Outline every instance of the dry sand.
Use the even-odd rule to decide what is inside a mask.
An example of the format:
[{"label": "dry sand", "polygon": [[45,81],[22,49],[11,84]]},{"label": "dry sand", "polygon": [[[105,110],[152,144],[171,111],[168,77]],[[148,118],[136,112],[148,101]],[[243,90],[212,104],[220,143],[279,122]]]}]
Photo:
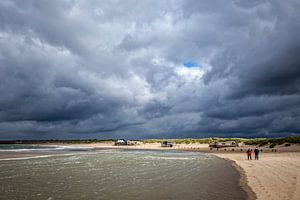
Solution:
[{"label": "dry sand", "polygon": [[280,153],[262,153],[259,161],[255,161],[257,160],[247,161],[246,154],[238,153],[220,153],[214,154],[220,157],[234,161],[238,166],[240,166],[245,173],[248,185],[254,191],[256,195],[258,200],[296,200],[300,199],[300,152],[284,152]]},{"label": "dry sand", "polygon": [[[104,143],[92,143],[86,144],[80,143],[76,144],[72,144],[58,143],[54,145],[60,146],[64,146],[83,147],[92,147],[98,149],[106,148],[123,149],[140,149],[159,150],[179,150],[177,149],[184,150],[197,150],[202,152],[206,151],[210,151],[210,149],[208,146],[208,144],[201,144],[195,143],[197,144],[192,144],[186,145],[188,144],[183,144],[177,145],[179,144],[174,145],[172,148],[166,147],[161,147],[161,143],[149,143],[134,145],[125,145],[115,146],[113,142],[108,142]],[[49,143],[51,144],[46,144],[49,146],[53,146],[53,144]]]}]

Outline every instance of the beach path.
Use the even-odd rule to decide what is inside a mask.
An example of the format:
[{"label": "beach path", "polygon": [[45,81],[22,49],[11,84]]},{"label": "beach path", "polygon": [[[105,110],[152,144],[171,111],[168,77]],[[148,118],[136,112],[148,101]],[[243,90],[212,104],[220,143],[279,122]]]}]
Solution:
[{"label": "beach path", "polygon": [[241,167],[244,170],[248,184],[256,194],[258,200],[296,200],[300,199],[300,153],[298,152],[293,153],[289,152],[290,153],[262,153],[259,160],[248,161],[245,153],[231,153],[215,154],[217,156],[235,161],[237,165]]}]

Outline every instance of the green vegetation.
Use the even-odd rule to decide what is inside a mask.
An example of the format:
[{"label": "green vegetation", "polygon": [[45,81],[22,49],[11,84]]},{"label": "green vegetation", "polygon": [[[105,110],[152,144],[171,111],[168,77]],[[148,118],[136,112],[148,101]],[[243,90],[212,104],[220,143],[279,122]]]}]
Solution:
[{"label": "green vegetation", "polygon": [[281,145],[285,143],[294,144],[300,144],[300,136],[289,136],[291,137],[281,138],[271,138],[247,139],[248,140],[243,142],[248,145],[255,145],[262,146],[270,144],[270,148],[272,148],[276,146],[277,145]]},{"label": "green vegetation", "polygon": [[[196,143],[205,144],[215,142],[220,142],[231,141],[242,142],[246,144],[247,145],[264,146],[269,145],[271,149],[277,145],[280,145],[285,144],[285,146],[289,146],[292,144],[300,144],[300,136],[289,136],[291,137],[281,138],[212,138],[204,138],[196,139],[192,138],[176,139],[149,139],[141,140],[141,142],[146,143],[161,143],[166,140],[170,141],[176,144],[191,144]],[[24,143],[22,144],[31,143],[67,143],[71,144],[86,143],[86,144],[93,143],[112,143],[116,141],[115,139],[108,139],[104,140],[96,139],[84,139],[80,140],[24,140],[4,141],[0,141],[0,144],[15,143]]]},{"label": "green vegetation", "polygon": [[[252,139],[244,138],[207,138],[195,139],[191,138],[179,139],[169,139],[167,140],[178,144],[189,144],[198,143],[202,144],[206,143],[219,142],[230,141],[243,142],[247,145],[252,145],[261,146],[270,145],[270,149],[276,146],[277,145],[281,145],[285,143],[288,143],[289,145],[294,144],[300,144],[300,136],[289,136],[291,137],[281,138],[250,138]],[[160,143],[167,139],[145,139],[147,140],[142,140],[143,143]]]},{"label": "green vegetation", "polygon": [[[180,144],[186,144],[199,143],[203,144],[206,143],[210,143],[216,141],[212,138],[195,139],[189,138],[185,138],[187,139],[168,139],[168,141],[175,142],[173,143]],[[167,139],[145,139],[147,140],[142,140],[143,143],[161,143],[161,142],[166,140]]]}]

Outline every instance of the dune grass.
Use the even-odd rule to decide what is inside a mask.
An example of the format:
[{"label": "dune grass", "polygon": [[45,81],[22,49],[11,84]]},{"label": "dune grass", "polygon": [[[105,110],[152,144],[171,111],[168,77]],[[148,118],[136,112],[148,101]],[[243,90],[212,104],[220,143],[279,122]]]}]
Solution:
[{"label": "dune grass", "polygon": [[[200,138],[198,139],[194,138],[172,139],[167,139],[167,140],[172,142],[176,144],[196,144],[194,143],[206,144],[214,142],[218,142],[231,141],[242,142],[246,144],[247,145],[251,145],[262,146],[269,145],[271,148],[277,145],[280,145],[285,144],[285,146],[289,146],[292,144],[300,144],[300,136],[289,136],[291,137],[279,138],[212,138]],[[66,143],[73,144],[80,143],[84,144],[95,143],[112,143],[116,141],[116,139],[84,139],[80,140],[24,140],[4,141],[0,141],[0,144],[15,143]],[[166,139],[143,139],[145,140],[140,140],[140,142],[145,143],[160,143],[166,140]]]},{"label": "dune grass", "polygon": [[[262,146],[269,145],[275,147],[273,146],[280,145],[285,143],[292,144],[300,144],[300,136],[289,136],[291,137],[279,138],[206,138],[196,139],[192,138],[178,139],[169,139],[167,140],[178,144],[191,144],[196,143],[205,144],[215,142],[234,141],[239,142],[243,142],[247,145],[253,145]],[[146,139],[141,141],[144,143],[160,143],[166,139]]]}]

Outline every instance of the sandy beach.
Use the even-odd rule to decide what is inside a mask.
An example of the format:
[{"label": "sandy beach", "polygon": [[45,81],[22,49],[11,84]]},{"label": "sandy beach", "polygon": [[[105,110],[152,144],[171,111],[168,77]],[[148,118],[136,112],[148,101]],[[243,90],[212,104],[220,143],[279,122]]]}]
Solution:
[{"label": "sandy beach", "polygon": [[293,200],[300,199],[300,152],[284,152],[280,153],[269,153],[261,154],[260,160],[256,161],[257,160],[247,161],[246,155],[237,153],[219,153],[214,155],[234,161],[237,165],[241,167],[244,172],[246,176],[247,182],[251,189],[256,193],[257,199],[262,200]]}]

